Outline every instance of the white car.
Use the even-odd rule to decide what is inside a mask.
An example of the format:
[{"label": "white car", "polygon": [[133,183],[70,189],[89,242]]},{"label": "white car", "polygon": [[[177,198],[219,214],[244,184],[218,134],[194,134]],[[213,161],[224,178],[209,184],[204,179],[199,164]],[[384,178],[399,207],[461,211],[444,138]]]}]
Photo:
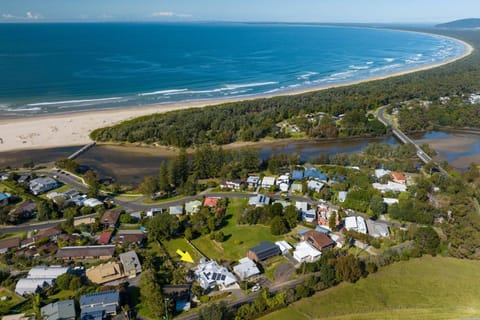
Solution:
[{"label": "white car", "polygon": [[251,288],[252,293],[253,292],[256,292],[260,290],[261,288],[262,287],[258,284],[257,284],[255,285]]}]

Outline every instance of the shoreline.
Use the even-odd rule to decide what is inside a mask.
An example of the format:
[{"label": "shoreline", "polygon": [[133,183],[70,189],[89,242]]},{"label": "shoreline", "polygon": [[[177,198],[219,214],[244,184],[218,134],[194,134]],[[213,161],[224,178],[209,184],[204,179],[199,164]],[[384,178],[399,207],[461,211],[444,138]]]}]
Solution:
[{"label": "shoreline", "polygon": [[117,123],[138,117],[152,114],[194,108],[200,108],[224,103],[294,95],[354,85],[367,82],[375,81],[431,69],[455,62],[472,54],[476,48],[466,42],[452,37],[436,34],[437,36],[449,38],[463,45],[464,49],[462,54],[439,63],[431,64],[365,79],[338,84],[321,86],[268,95],[257,95],[249,97],[240,97],[225,99],[204,100],[154,105],[138,107],[129,107],[99,110],[88,110],[68,113],[34,116],[22,118],[12,118],[0,119],[0,152],[23,150],[44,149],[69,146],[82,145],[92,142],[88,135],[95,129],[113,125]]}]

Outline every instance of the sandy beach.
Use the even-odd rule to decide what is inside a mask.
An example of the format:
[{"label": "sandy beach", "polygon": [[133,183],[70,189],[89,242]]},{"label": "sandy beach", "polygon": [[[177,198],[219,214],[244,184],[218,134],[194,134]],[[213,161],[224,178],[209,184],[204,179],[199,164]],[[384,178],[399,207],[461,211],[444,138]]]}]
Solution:
[{"label": "sandy beach", "polygon": [[[94,129],[111,125],[140,116],[156,113],[161,113],[176,110],[191,108],[198,108],[227,102],[249,100],[273,96],[262,95],[249,98],[242,98],[178,103],[165,105],[126,108],[109,110],[89,111],[65,114],[54,114],[45,116],[11,119],[0,119],[0,152],[18,150],[23,150],[49,148],[65,146],[82,145],[90,142],[89,133]],[[471,45],[455,38],[454,40],[463,44],[465,49],[462,55],[441,63],[435,64],[359,81],[335,85],[311,88],[275,95],[291,95],[345,86],[397,76],[429,69],[450,63],[470,55],[474,49]]]}]

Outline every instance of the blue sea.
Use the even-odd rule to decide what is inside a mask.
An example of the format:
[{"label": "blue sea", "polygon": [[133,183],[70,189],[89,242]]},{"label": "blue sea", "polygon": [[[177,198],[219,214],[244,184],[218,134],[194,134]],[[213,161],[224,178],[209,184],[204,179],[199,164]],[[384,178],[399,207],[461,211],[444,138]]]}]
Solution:
[{"label": "blue sea", "polygon": [[464,49],[460,43],[444,37],[417,33],[377,29],[306,25],[256,24],[222,24],[206,23],[188,24],[94,23],[88,24],[0,24],[0,117],[40,115],[50,113],[64,113],[97,109],[131,107],[187,101],[221,99],[236,97],[277,94],[315,87],[338,84],[365,79],[444,61],[461,54]]}]

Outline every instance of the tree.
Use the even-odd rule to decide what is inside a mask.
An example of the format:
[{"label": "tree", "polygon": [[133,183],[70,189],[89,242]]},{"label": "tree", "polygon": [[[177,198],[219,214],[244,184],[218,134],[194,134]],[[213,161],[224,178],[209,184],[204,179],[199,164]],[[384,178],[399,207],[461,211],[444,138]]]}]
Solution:
[{"label": "tree", "polygon": [[199,320],[221,320],[228,319],[229,317],[227,306],[227,305],[225,301],[220,301],[222,302],[212,304],[200,309],[199,316]]},{"label": "tree", "polygon": [[333,210],[330,214],[328,224],[329,222],[329,227],[332,231],[336,229],[337,213],[334,211]]},{"label": "tree", "polygon": [[284,219],[278,215],[271,220],[271,233],[274,235],[281,235],[287,233],[289,230]]},{"label": "tree", "polygon": [[162,290],[159,284],[156,276],[153,270],[148,269],[143,271],[140,277],[140,292],[142,304],[147,308],[156,319],[161,319],[165,314],[165,310],[163,298],[162,294]]},{"label": "tree", "polygon": [[297,210],[295,206],[291,205],[285,208],[284,217],[285,220],[287,225],[288,225],[289,229],[292,229],[296,227],[298,223],[299,219],[299,215]]},{"label": "tree", "polygon": [[160,165],[159,175],[158,180],[158,189],[161,191],[167,191],[169,190],[168,171],[167,161],[162,161]]},{"label": "tree", "polygon": [[149,177],[145,177],[142,182],[139,186],[139,191],[143,194],[149,197],[152,197],[155,193],[157,190],[157,181],[155,177],[147,176]]},{"label": "tree", "polygon": [[148,223],[149,231],[148,235],[150,239],[157,240],[166,240],[171,238],[176,232],[179,227],[179,222],[177,218],[171,215],[161,213],[163,214],[158,214],[151,218]]},{"label": "tree", "polygon": [[423,227],[418,229],[414,236],[414,241],[417,247],[424,253],[430,254],[434,256],[438,253],[440,244],[440,239],[436,231],[431,227]]},{"label": "tree", "polygon": [[336,277],[337,281],[348,281],[353,283],[359,280],[363,273],[362,267],[360,262],[357,258],[350,254],[346,256],[341,256],[337,258],[335,263]]}]

